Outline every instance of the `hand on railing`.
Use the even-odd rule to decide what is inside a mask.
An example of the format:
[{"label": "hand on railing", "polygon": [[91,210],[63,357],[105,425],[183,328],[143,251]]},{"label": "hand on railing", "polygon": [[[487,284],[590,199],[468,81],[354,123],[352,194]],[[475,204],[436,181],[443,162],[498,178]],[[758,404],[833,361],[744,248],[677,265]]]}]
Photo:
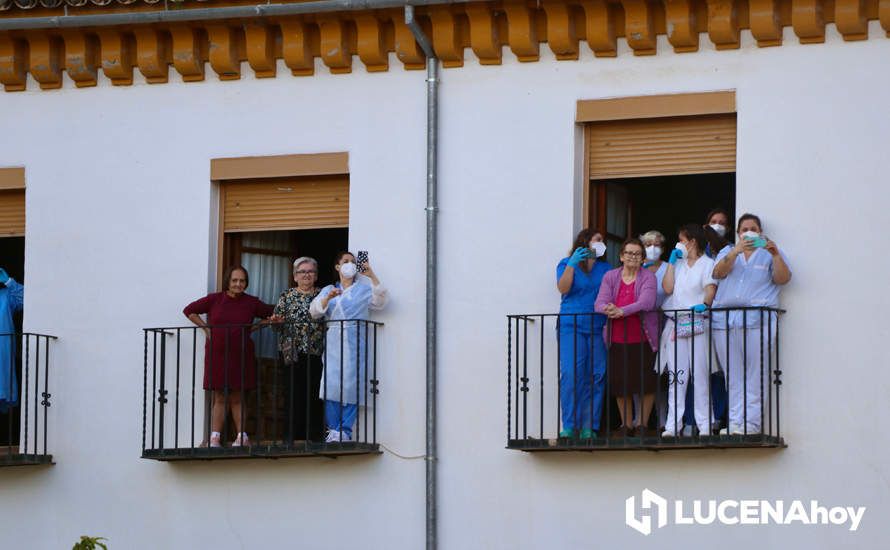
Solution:
[{"label": "hand on railing", "polygon": [[608,318],[613,319],[621,318],[624,316],[624,312],[621,308],[617,306],[612,303],[608,303],[604,308],[604,312]]}]

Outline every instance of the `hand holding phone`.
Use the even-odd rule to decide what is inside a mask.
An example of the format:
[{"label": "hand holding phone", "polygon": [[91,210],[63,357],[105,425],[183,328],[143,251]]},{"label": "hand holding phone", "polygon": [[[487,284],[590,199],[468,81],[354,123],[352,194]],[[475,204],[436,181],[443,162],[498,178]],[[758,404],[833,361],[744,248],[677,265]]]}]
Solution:
[{"label": "hand holding phone", "polygon": [[755,238],[745,237],[746,240],[750,241],[755,248],[762,248],[766,247],[767,241],[763,236],[759,236]]}]

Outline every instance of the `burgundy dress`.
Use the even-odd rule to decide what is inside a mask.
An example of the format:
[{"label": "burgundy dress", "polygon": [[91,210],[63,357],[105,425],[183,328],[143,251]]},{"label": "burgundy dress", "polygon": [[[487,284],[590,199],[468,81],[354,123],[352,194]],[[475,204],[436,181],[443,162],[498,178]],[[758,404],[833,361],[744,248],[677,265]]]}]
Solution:
[{"label": "burgundy dress", "polygon": [[[244,389],[253,389],[255,385],[255,358],[254,345],[250,335],[250,326],[236,327],[211,328],[211,337],[205,344],[204,390],[237,390]],[[207,325],[246,325],[253,322],[254,318],[265,318],[272,315],[274,307],[264,303],[253,295],[242,294],[235,298],[230,297],[224,292],[210,294],[189,304],[183,311],[186,316],[193,314],[207,314]],[[242,376],[242,361],[244,367]]]}]

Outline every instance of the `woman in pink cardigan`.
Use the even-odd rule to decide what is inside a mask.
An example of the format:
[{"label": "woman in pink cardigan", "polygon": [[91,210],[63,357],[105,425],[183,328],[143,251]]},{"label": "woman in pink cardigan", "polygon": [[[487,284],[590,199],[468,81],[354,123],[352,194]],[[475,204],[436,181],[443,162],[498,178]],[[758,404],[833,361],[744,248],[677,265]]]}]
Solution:
[{"label": "woman in pink cardigan", "polygon": [[603,332],[606,345],[609,349],[608,360],[608,379],[611,394],[615,397],[622,422],[621,433],[634,436],[634,429],[631,425],[634,393],[642,396],[642,415],[637,421],[638,429],[636,435],[643,436],[654,401],[657,379],[653,366],[658,343],[658,316],[655,310],[656,292],[656,277],[651,271],[641,268],[645,252],[642,244],[637,238],[626,239],[622,245],[619,258],[623,265],[604,274],[595,305],[595,311],[606,315],[610,319],[607,329]]}]

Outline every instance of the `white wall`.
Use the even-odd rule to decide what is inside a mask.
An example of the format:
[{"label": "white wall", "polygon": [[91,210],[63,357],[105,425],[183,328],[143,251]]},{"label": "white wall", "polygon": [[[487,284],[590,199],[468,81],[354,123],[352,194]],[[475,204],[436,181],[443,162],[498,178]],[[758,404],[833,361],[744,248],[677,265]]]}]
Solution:
[{"label": "white wall", "polygon": [[[507,49],[501,67],[482,67],[470,58],[463,69],[444,71],[441,88],[440,217],[440,539],[442,548],[586,548],[603,544],[746,548],[752,544],[877,547],[886,531],[889,446],[883,433],[890,380],[877,344],[889,334],[878,310],[890,305],[877,285],[889,267],[879,236],[887,225],[888,105],[890,43],[874,21],[869,42],[844,43],[831,27],[826,45],[800,46],[788,28],[782,48],[757,49],[746,32],[741,50],[716,52],[705,39],[698,54],[674,55],[662,39],[657,57],[633,57],[625,45],[617,59],[595,59],[586,46],[579,62],[556,62],[545,46],[539,63],[519,64]],[[45,549],[69,546],[81,533],[108,536],[114,548],[421,547],[424,539],[424,461],[405,461],[393,456],[169,464],[140,460],[142,327],[184,323],[181,307],[207,290],[211,213],[210,158],[348,150],[351,176],[350,247],[369,249],[393,299],[384,320],[379,429],[381,442],[402,454],[421,454],[424,446],[424,321],[425,89],[423,72],[366,73],[357,62],[355,74],[291,78],[282,66],[278,79],[195,83],[115,88],[103,80],[97,89],[23,92],[1,96],[0,114],[6,130],[0,164],[27,166],[27,329],[58,334],[50,434],[55,467],[0,470],[0,546]],[[767,232],[790,256],[795,278],[784,293],[782,420],[788,449],[531,455],[505,449],[505,314],[557,310],[553,269],[577,229],[575,103],[578,99],[736,89],[738,106],[737,210],[760,213]],[[646,487],[668,498],[795,498],[870,508],[856,534],[836,527],[669,527],[646,539],[624,525],[624,500]]]}]

